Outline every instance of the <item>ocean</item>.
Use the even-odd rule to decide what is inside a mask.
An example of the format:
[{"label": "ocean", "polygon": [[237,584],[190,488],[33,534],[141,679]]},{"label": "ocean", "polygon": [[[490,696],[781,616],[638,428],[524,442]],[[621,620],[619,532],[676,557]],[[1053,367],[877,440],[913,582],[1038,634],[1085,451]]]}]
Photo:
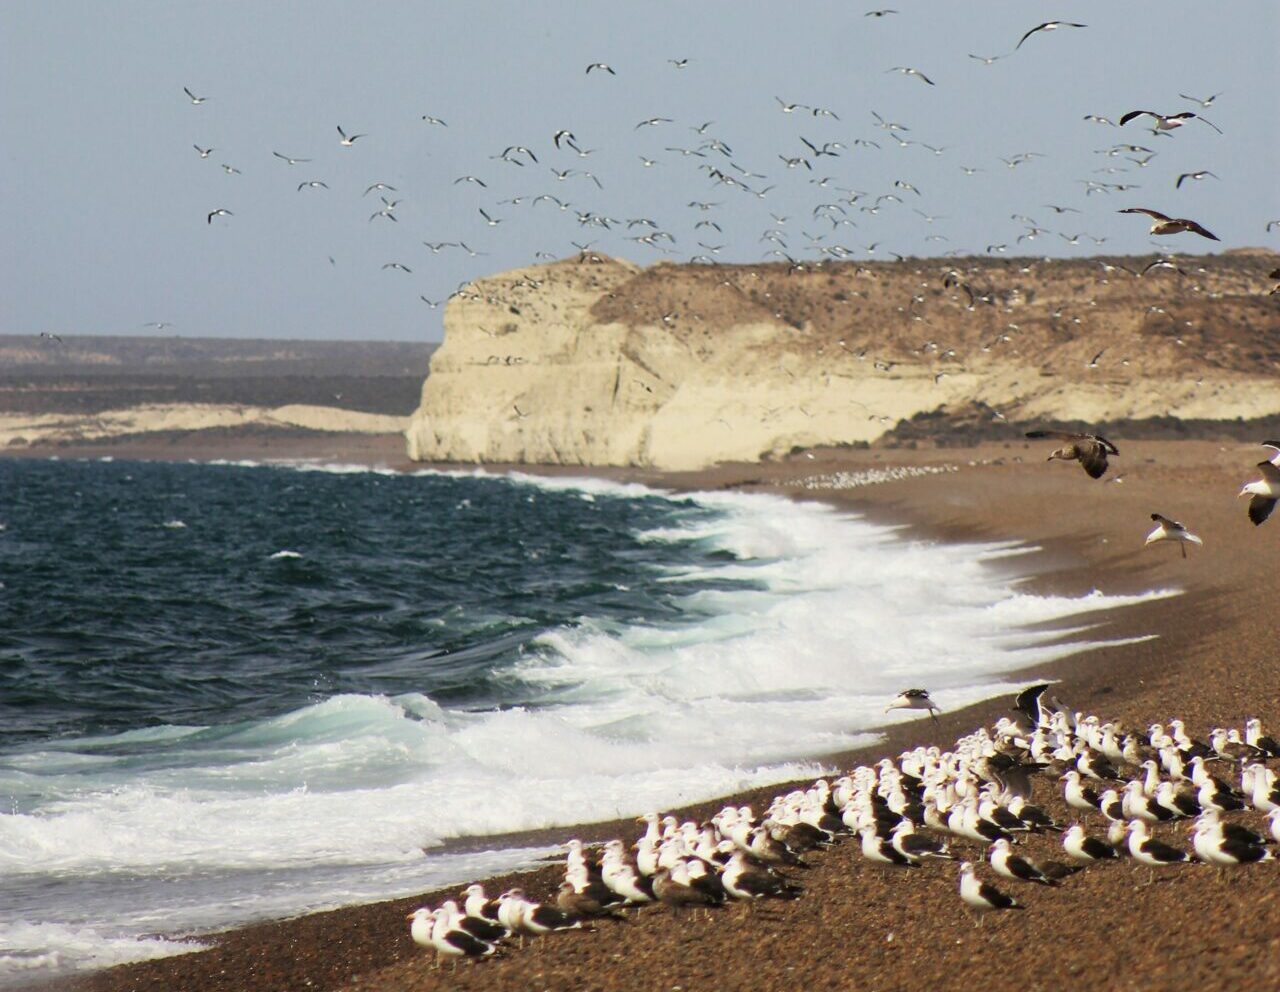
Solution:
[{"label": "ocean", "polygon": [[882,710],[904,686],[925,685],[944,709],[1013,691],[1017,669],[1089,647],[1089,640],[1063,644],[1063,629],[1087,629],[1092,613],[1163,595],[1055,597],[1024,592],[1026,546],[925,543],[818,503],[735,493],[673,493],[596,480],[460,472],[403,474],[351,466],[123,462],[0,460],[0,986],[198,948],[200,934],[260,919],[404,895],[534,862],[548,849],[484,843],[486,836],[637,814],[823,771],[825,756],[875,740],[875,726],[920,716]]}]

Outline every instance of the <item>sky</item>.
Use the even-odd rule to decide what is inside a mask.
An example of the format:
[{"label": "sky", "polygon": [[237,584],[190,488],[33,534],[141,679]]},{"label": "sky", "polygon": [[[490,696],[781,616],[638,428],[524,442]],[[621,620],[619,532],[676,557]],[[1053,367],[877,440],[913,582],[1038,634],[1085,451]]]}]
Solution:
[{"label": "sky", "polygon": [[[1148,3],[1078,0],[955,3],[891,0],[893,13],[868,17],[875,3],[647,2],[114,2],[29,2],[0,4],[1,334],[87,334],[440,341],[445,298],[469,278],[577,253],[576,244],[639,262],[747,262],[963,254],[1059,257],[1280,246],[1280,165],[1273,99],[1280,86],[1280,5],[1271,0]],[[1151,239],[1146,217],[1116,213],[1134,205],[1196,220],[1222,239],[1218,244],[1187,233]],[[1147,117],[1122,127],[1083,119],[1141,110],[1202,113],[1176,131],[1154,136]],[[1087,25],[1035,33],[1014,51],[1025,31],[1051,19]],[[364,137],[342,146],[337,127]],[[567,129],[580,153],[552,135]]]}]

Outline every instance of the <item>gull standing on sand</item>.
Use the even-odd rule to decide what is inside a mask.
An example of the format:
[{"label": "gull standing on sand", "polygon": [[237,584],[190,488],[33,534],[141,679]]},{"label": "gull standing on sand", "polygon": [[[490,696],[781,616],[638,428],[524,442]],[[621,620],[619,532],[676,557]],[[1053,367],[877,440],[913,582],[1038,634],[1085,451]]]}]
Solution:
[{"label": "gull standing on sand", "polygon": [[1129,852],[1135,860],[1151,869],[1151,880],[1154,880],[1154,868],[1176,864],[1184,864],[1190,861],[1189,856],[1184,852],[1151,837],[1147,825],[1142,821],[1136,819],[1129,823],[1127,830]]},{"label": "gull standing on sand", "polygon": [[1054,886],[1058,884],[1046,875],[1040,867],[1028,859],[1015,855],[1012,850],[1008,839],[1001,838],[994,842],[990,850],[989,863],[998,874],[1010,879],[1036,883],[1048,886]]},{"label": "gull standing on sand", "polygon": [[1148,545],[1162,541],[1174,541],[1179,542],[1183,558],[1187,558],[1186,547],[1187,542],[1203,546],[1202,539],[1192,533],[1181,523],[1165,517],[1157,513],[1151,513],[1151,519],[1157,522],[1157,526],[1150,532],[1143,544]]},{"label": "gull standing on sand", "polygon": [[1081,863],[1090,863],[1106,860],[1118,860],[1119,854],[1111,844],[1085,834],[1083,826],[1074,823],[1063,835],[1063,847],[1068,856]]},{"label": "gull standing on sand", "polygon": [[1248,508],[1248,516],[1255,526],[1263,523],[1271,514],[1280,496],[1280,468],[1274,459],[1258,462],[1257,467],[1262,474],[1262,478],[1244,485],[1238,496],[1252,495]]},{"label": "gull standing on sand", "polygon": [[1099,435],[1043,430],[1036,430],[1025,433],[1028,439],[1049,438],[1069,442],[1063,447],[1052,452],[1047,460],[1078,460],[1089,476],[1096,479],[1101,477],[1108,468],[1107,455],[1118,456],[1118,450],[1111,442]]},{"label": "gull standing on sand", "polygon": [[413,940],[420,945],[434,948],[437,953],[437,966],[444,955],[456,959],[460,957],[487,957],[496,953],[496,947],[471,935],[466,931],[454,928],[449,914],[442,910],[433,911],[421,907],[406,918],[411,921],[410,931]]},{"label": "gull standing on sand", "polygon": [[[962,900],[971,907],[983,912],[990,910],[1009,909],[1023,909],[1024,907],[1014,899],[992,886],[980,881],[976,876],[973,863],[965,861],[960,866],[959,894]],[[979,925],[983,918],[979,915]]]}]

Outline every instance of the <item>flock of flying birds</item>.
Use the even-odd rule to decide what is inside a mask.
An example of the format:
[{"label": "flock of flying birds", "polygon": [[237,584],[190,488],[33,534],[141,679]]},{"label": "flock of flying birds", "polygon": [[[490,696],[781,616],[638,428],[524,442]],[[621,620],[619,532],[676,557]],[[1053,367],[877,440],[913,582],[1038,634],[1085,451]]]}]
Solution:
[{"label": "flock of flying birds", "polygon": [[[822,170],[850,172],[853,154],[859,155],[858,173],[869,174],[863,155],[877,153],[891,143],[942,157],[949,150],[923,142],[911,126],[870,111],[874,129],[852,138],[836,109],[774,97],[780,112],[828,129],[842,128],[841,141],[797,133],[797,146],[778,149],[773,167],[744,160],[711,120],[683,128],[674,117],[655,115],[640,120],[630,129],[637,138],[657,138],[634,148],[643,171],[656,167],[693,169],[716,199],[696,194],[685,206],[688,230],[654,216],[614,216],[597,208],[607,186],[630,183],[630,177],[589,168],[596,150],[566,126],[555,129],[546,145],[511,143],[450,182],[453,193],[475,189],[474,229],[420,242],[434,256],[446,251],[474,257],[491,253],[472,247],[487,232],[522,223],[515,212],[528,209],[547,228],[545,218],[563,215],[564,226],[575,224],[580,234],[559,251],[535,251],[535,261],[587,253],[600,238],[624,239],[661,256],[684,255],[693,263],[716,264],[741,244],[742,232],[730,228],[782,184],[790,196],[803,178],[816,202],[799,232],[787,215],[770,211],[772,222],[759,236],[765,258],[794,264],[807,253],[816,266],[870,256],[903,258],[875,241],[862,245],[843,243],[839,237],[882,214],[902,224],[911,208],[933,232],[925,239],[940,245],[949,239],[932,225],[945,219],[922,209],[928,202],[918,184],[901,177],[884,190],[858,190]],[[1155,148],[1123,138],[1103,149],[1102,178],[1080,178],[1086,205],[1097,194],[1119,194],[1142,188],[1124,175],[1145,169],[1158,154]],[[1092,113],[1084,119],[1126,132],[1145,124],[1153,137],[1170,137],[1180,128],[1200,123],[1219,131],[1203,114],[1221,94],[1199,97],[1179,94],[1197,110],[1131,110],[1114,120]],[[412,194],[371,175],[361,196],[372,197],[368,223],[399,224],[397,210]],[[1149,216],[1151,236],[1189,233],[1218,242],[1218,237],[1199,221],[1143,206],[1127,206],[1118,211]],[[969,57],[985,67],[1027,52],[1046,34],[1087,28],[1076,21],[1047,21],[1026,31],[1005,55]],[[1014,214],[1023,227],[1015,244],[1056,234],[1072,246],[1087,238],[1099,247],[1108,237],[1068,231],[1053,232],[1029,216]],[[357,155],[378,137],[335,123],[332,139],[343,153]],[[405,276],[422,275],[426,262],[401,254],[382,263],[380,269]],[[298,196],[331,195],[327,179],[307,171],[294,186]],[[203,217],[208,225],[235,223],[238,207],[210,204]],[[466,287],[421,292],[415,277],[413,291],[433,310]],[[235,178],[243,175],[237,165],[212,157],[218,149],[196,141],[194,151]],[[1207,168],[1194,168],[1177,174],[1173,189],[1219,176]],[[1044,154],[1025,150],[1000,159],[1009,171],[1028,167]],[[894,66],[884,70],[935,87],[933,76],[914,66]],[[320,159],[271,151],[286,167],[313,170]],[[626,77],[605,61],[586,64],[586,77]],[[446,141],[450,122],[433,114],[421,114],[421,121]],[[1076,205],[1049,204],[1058,220],[1087,212]],[[198,109],[215,98],[184,88],[187,100]],[[689,68],[690,58],[671,58],[669,71],[679,73]],[[526,192],[500,198],[514,180],[526,185]],[[897,15],[896,9],[881,9],[867,14],[879,20]],[[1007,242],[985,246],[988,255],[1008,251]],[[963,164],[959,168],[969,176],[987,169]],[[953,248],[948,254],[980,250]],[[677,136],[692,131],[694,141]],[[905,159],[893,169],[909,169]]]},{"label": "flock of flying birds", "polygon": [[[1050,453],[1047,460],[1079,461],[1082,467],[1091,478],[1099,479],[1107,472],[1109,456],[1119,456],[1119,451],[1114,444],[1098,434],[1064,432],[1051,430],[1035,430],[1025,433],[1029,439],[1056,439],[1067,443]],[[1237,497],[1249,496],[1248,517],[1255,526],[1260,525],[1270,516],[1280,498],[1280,440],[1262,441],[1262,446],[1269,448],[1274,452],[1267,460],[1256,463],[1262,478],[1244,484]],[[1185,559],[1187,544],[1203,545],[1203,541],[1182,524],[1153,512],[1150,518],[1158,524],[1147,537],[1145,544],[1167,541],[1178,543]]]},{"label": "flock of flying birds", "polygon": [[[1280,745],[1255,718],[1239,728],[1214,728],[1205,742],[1191,738],[1180,719],[1141,730],[1068,709],[1041,684],[1017,694],[1015,714],[957,740],[952,748],[921,747],[775,798],[761,815],[748,806],[727,806],[702,823],[652,813],[641,818],[647,829],[631,846],[616,838],[596,848],[568,840],[565,875],[552,902],[537,902],[515,887],[490,900],[480,884],[471,884],[455,899],[409,914],[411,938],[441,959],[490,958],[508,940],[590,928],[602,920],[626,921],[649,906],[708,912],[730,904],[803,898],[802,876],[816,854],[853,837],[863,860],[887,871],[937,870],[937,865],[959,863],[955,879],[960,900],[976,912],[978,925],[986,912],[1025,908],[1021,900],[978,878],[976,864],[1017,885],[1058,887],[1082,870],[1130,859],[1150,872],[1195,862],[1223,870],[1277,860],[1271,845],[1280,844],[1280,780],[1268,763],[1280,760]],[[1152,825],[1190,823],[1190,851],[1152,836]],[[926,690],[905,691],[887,707],[937,711]],[[1027,854],[1026,842],[1033,836],[1055,839],[1067,861]],[[1031,802],[1036,782],[1057,782],[1051,804]],[[1060,810],[1080,822],[1059,823]],[[1245,825],[1260,814],[1264,824]]]}]

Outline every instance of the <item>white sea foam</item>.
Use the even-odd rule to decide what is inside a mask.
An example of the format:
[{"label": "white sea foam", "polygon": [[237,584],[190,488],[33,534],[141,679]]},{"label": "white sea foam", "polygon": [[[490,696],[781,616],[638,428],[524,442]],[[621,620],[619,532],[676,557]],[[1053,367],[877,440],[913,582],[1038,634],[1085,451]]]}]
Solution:
[{"label": "white sea foam", "polygon": [[[446,709],[424,695],[340,695],[269,719],[218,727],[174,727],[50,743],[0,761],[0,795],[13,798],[14,812],[0,815],[0,974],[100,964],[187,949],[179,942],[138,940],[140,933],[190,933],[251,919],[411,892],[533,859],[532,851],[456,854],[439,848],[450,840],[629,815],[819,772],[821,756],[872,741],[886,700],[907,684],[924,684],[945,710],[1010,690],[1009,672],[1089,647],[1063,635],[1098,627],[1103,611],[1174,593],[1160,590],[1143,596],[1037,596],[1020,591],[1006,559],[1022,547],[1005,544],[954,546],[904,540],[897,530],[845,517],[830,507],[767,496],[717,493],[671,497],[699,505],[683,525],[652,529],[644,541],[693,542],[733,556],[723,563],[666,573],[675,588],[695,575],[737,580],[685,595],[681,624],[618,626],[590,621],[546,632],[516,666],[494,675],[516,683],[537,705],[479,712]],[[519,475],[505,483],[593,496],[663,496],[632,484]],[[121,919],[124,878],[133,904],[150,907]],[[51,879],[76,887],[74,904],[50,888]],[[98,929],[85,906],[117,928]]]},{"label": "white sea foam", "polygon": [[114,936],[90,925],[76,926],[54,923],[30,923],[16,921],[11,923],[0,922],[0,987],[45,973],[72,970],[87,966],[106,967],[115,964],[176,955],[201,949],[203,945],[196,942],[178,941],[155,937]]}]

